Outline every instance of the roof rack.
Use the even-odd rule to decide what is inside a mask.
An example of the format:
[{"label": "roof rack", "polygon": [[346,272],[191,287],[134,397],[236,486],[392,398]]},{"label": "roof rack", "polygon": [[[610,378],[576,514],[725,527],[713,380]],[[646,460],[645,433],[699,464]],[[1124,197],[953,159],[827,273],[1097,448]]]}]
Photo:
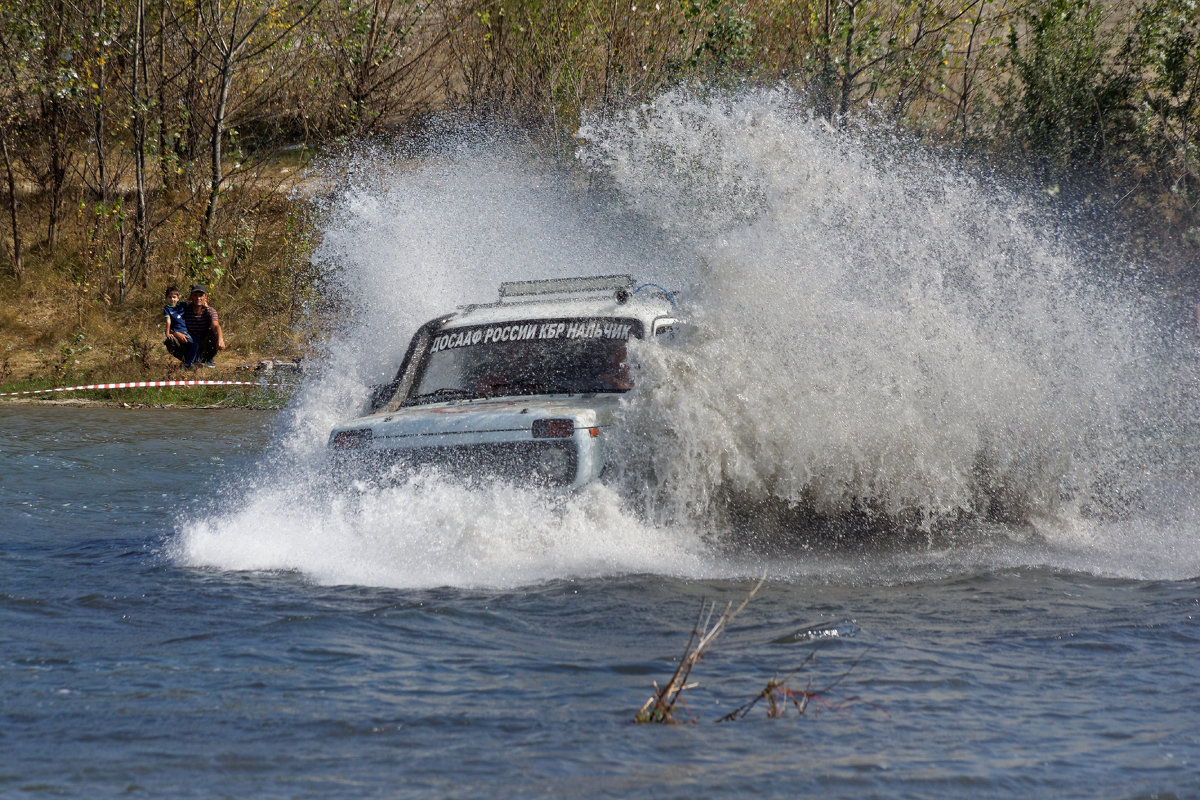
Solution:
[{"label": "roof rack", "polygon": [[628,292],[636,283],[631,275],[608,275],[603,276],[575,277],[505,282],[500,284],[499,293],[500,302],[513,298],[537,295],[558,294],[603,293],[624,290]]}]

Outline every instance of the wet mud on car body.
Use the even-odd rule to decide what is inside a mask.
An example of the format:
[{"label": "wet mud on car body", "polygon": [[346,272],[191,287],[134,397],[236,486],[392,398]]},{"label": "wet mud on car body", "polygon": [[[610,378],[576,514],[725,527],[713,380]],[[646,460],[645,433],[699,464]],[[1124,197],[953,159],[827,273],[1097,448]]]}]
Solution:
[{"label": "wet mud on car body", "polygon": [[607,465],[606,430],[612,427],[622,395],[634,388],[628,362],[628,341],[660,336],[676,323],[673,295],[653,284],[637,285],[629,275],[502,283],[499,303],[466,307],[425,324],[417,331],[392,382],[374,391],[369,414],[334,428],[328,441],[336,473],[342,480],[382,483],[402,481],[416,471],[435,470],[444,477],[471,480],[499,479],[519,483],[574,489],[599,478]]}]

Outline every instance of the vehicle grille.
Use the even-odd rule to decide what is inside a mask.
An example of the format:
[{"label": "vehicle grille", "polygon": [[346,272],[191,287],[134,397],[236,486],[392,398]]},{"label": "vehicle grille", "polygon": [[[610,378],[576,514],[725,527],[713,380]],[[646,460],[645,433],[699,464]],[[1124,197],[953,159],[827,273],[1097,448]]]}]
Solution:
[{"label": "vehicle grille", "polygon": [[541,442],[537,441],[387,450],[356,450],[349,452],[333,452],[339,472],[365,480],[404,480],[413,473],[433,471],[471,481],[481,479],[496,479],[521,484],[559,486],[571,483],[575,478],[577,463],[577,451],[572,441]]}]

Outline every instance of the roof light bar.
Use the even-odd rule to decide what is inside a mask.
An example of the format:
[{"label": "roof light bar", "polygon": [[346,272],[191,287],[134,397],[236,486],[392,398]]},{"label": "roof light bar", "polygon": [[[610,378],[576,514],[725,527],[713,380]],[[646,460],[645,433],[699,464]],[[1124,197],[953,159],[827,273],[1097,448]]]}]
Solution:
[{"label": "roof light bar", "polygon": [[505,282],[500,284],[499,295],[500,301],[517,297],[553,294],[599,293],[612,292],[623,289],[627,291],[633,288],[635,281],[631,275],[608,275],[606,276],[594,276]]}]

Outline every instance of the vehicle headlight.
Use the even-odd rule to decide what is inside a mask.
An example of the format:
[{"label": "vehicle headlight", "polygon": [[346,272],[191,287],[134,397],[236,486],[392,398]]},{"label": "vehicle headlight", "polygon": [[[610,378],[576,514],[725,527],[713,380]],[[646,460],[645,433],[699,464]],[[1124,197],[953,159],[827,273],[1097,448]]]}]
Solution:
[{"label": "vehicle headlight", "polygon": [[569,480],[570,476],[566,474],[573,466],[571,456],[564,447],[545,447],[540,448],[534,459],[534,465],[539,473],[549,478],[564,479]]},{"label": "vehicle headlight", "polygon": [[371,428],[338,431],[331,436],[329,446],[336,450],[355,449],[368,446],[373,438],[373,432]]}]

